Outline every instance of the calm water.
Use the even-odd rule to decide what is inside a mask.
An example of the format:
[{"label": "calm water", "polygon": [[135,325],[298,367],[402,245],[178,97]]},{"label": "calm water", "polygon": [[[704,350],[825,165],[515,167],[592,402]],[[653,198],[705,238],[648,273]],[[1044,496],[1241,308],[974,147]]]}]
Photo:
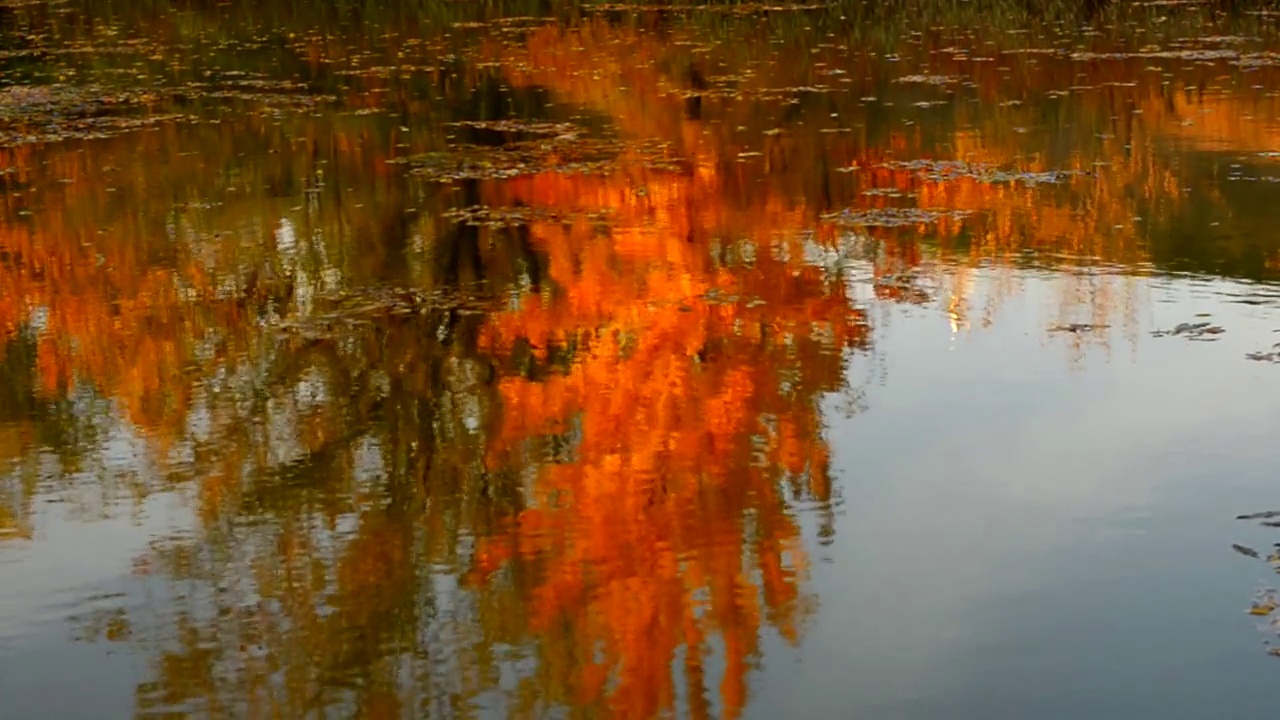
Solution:
[{"label": "calm water", "polygon": [[1269,552],[1280,531],[1235,516],[1280,508],[1280,284],[1280,32],[1273,17],[1166,3],[1101,13],[962,10],[922,1],[879,15],[862,6],[667,10],[567,3],[68,2],[0,2],[0,718],[437,718],[1235,718],[1273,713],[1280,659],[1269,656]]}]

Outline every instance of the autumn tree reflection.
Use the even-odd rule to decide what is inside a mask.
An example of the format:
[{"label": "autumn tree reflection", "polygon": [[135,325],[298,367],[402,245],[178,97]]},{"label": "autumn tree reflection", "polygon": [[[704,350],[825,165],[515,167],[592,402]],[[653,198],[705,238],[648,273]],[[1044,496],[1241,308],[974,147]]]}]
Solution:
[{"label": "autumn tree reflection", "polygon": [[[705,194],[700,177],[636,170],[593,179],[547,173],[492,186],[491,204],[610,210],[611,226],[603,235],[592,222],[532,224],[531,241],[548,259],[547,286],[519,295],[516,308],[489,318],[481,346],[499,357],[517,357],[520,365],[499,381],[504,420],[488,451],[490,467],[529,466],[528,507],[510,520],[505,532],[483,540],[470,579],[487,594],[510,592],[513,573],[525,584],[539,655],[555,673],[556,692],[529,693],[577,704],[599,705],[625,717],[648,717],[670,708],[678,684],[670,669],[683,654],[680,676],[695,716],[707,716],[708,667],[722,667],[717,691],[724,716],[735,716],[745,703],[746,672],[765,626],[794,641],[806,606],[802,585],[807,559],[791,503],[801,498],[825,507],[830,501],[831,486],[818,404],[823,394],[842,391],[844,351],[866,344],[862,315],[851,309],[842,284],[806,262],[798,230],[767,211],[750,218],[757,232],[722,248],[718,257],[687,238],[700,213],[693,198]],[[722,643],[723,656],[707,660],[712,636]]]}]

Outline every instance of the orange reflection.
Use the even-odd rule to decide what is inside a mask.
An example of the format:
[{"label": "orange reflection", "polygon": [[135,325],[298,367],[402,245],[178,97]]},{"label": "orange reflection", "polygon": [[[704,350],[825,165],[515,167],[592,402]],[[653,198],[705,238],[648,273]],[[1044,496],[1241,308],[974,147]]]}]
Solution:
[{"label": "orange reflection", "polygon": [[[824,394],[842,390],[844,350],[866,346],[864,315],[851,307],[842,283],[805,259],[804,223],[814,212],[775,197],[753,208],[735,207],[721,158],[700,140],[700,125],[681,118],[681,104],[661,101],[661,75],[650,63],[623,61],[645,51],[596,27],[579,35],[550,30],[533,34],[527,73],[516,71],[515,81],[546,83],[575,101],[606,107],[624,131],[675,138],[686,154],[688,172],[655,171],[625,156],[608,176],[588,177],[546,173],[485,186],[483,201],[490,206],[525,205],[609,217],[607,232],[588,221],[531,223],[530,241],[547,259],[548,287],[519,296],[513,309],[490,316],[480,340],[482,348],[502,356],[526,346],[542,377],[507,376],[500,381],[504,423],[489,450],[490,466],[536,467],[526,508],[502,532],[482,540],[470,578],[488,593],[500,591],[511,571],[528,578],[529,629],[551,674],[542,693],[577,705],[606,707],[613,717],[650,717],[672,710],[678,687],[688,688],[688,711],[694,718],[712,715],[708,692],[718,693],[722,717],[738,717],[746,702],[747,673],[766,625],[794,643],[808,604],[803,589],[808,557],[788,498],[800,497],[826,507],[832,490],[818,404]],[[592,78],[564,70],[565,53],[580,50]],[[627,49],[601,65],[596,47]],[[546,458],[567,443],[567,459],[548,463]],[[719,254],[707,252],[712,237],[721,245]]]}]

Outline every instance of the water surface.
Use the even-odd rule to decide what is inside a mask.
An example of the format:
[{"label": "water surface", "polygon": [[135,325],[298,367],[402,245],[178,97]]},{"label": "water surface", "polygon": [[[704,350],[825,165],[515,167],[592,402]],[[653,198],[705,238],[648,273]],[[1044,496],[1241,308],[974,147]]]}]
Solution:
[{"label": "water surface", "polygon": [[958,9],[920,1],[892,12],[850,4],[666,7],[559,2],[334,4],[69,2],[0,3],[0,715],[7,717],[837,717],[904,718],[1248,717],[1270,710],[1275,674],[1266,590],[1277,531],[1236,515],[1280,508],[1273,434],[1280,413],[1280,224],[1280,60],[1271,16],[1168,3],[1086,11],[1052,5]]}]

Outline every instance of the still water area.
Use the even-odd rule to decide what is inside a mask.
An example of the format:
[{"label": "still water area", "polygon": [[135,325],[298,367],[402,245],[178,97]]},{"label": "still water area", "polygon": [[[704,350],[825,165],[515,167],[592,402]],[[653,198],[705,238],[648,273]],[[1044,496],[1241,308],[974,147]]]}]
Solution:
[{"label": "still water area", "polygon": [[545,718],[1190,719],[1263,717],[1277,709],[1280,577],[1280,307],[1280,14],[1190,3],[941,2],[611,5],[573,0],[245,2],[186,0],[0,0],[0,718]]}]

